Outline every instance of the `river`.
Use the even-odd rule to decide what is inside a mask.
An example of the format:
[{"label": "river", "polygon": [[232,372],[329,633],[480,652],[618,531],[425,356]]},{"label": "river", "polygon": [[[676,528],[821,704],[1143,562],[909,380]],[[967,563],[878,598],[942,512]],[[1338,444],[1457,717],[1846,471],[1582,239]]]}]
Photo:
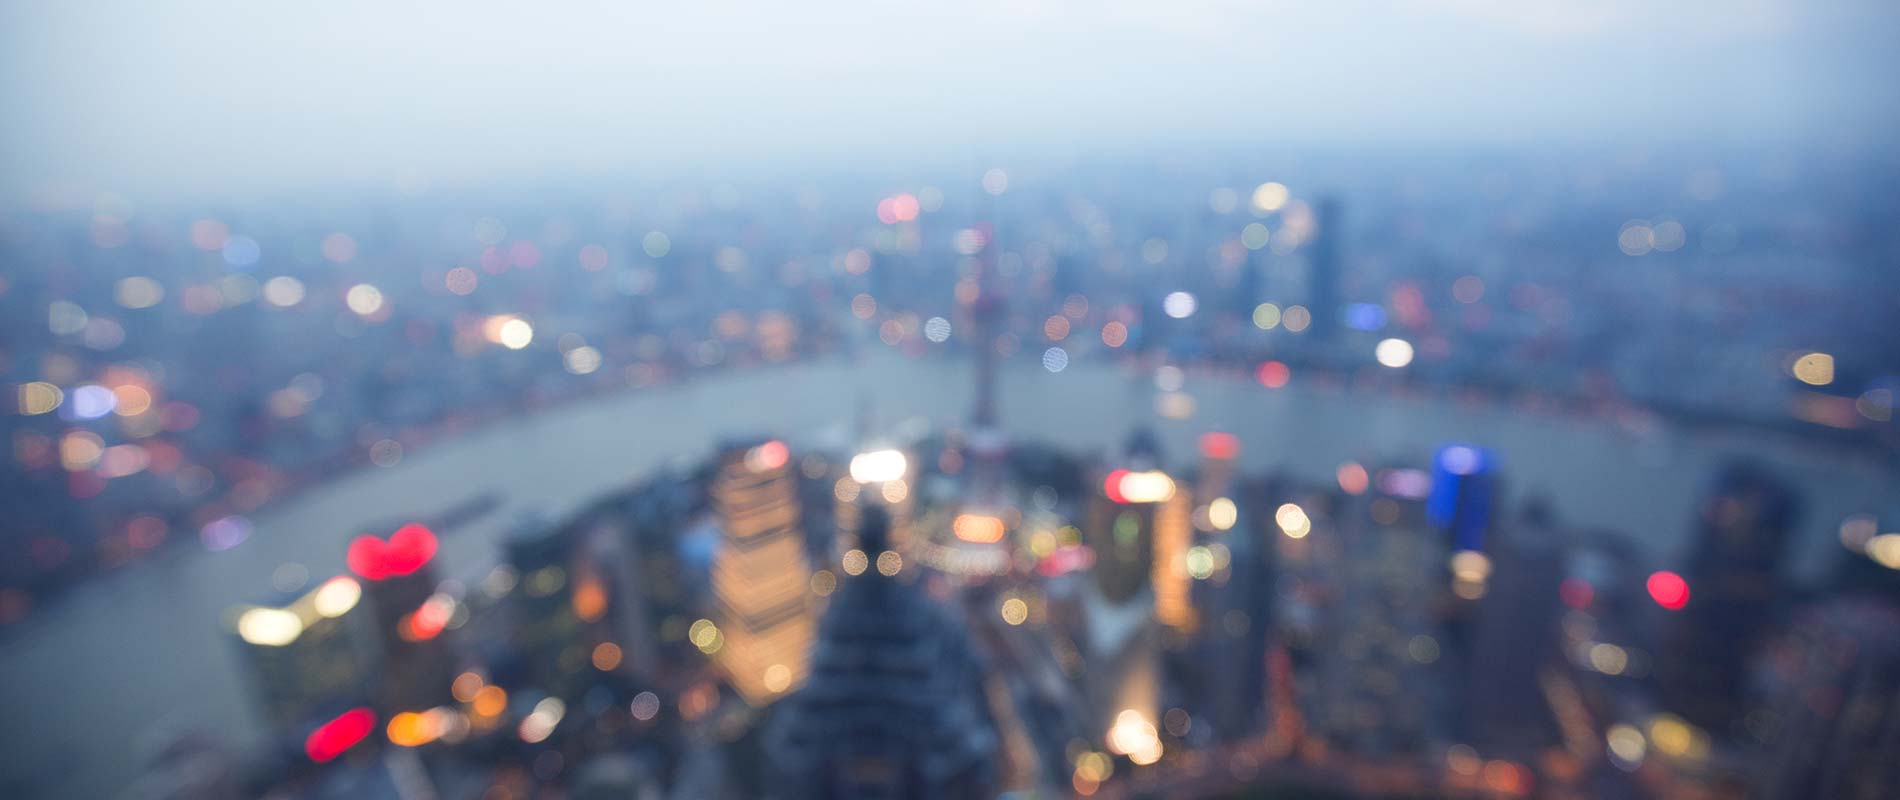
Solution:
[{"label": "river", "polygon": [[[970,407],[970,365],[953,359],[912,360],[881,350],[856,364],[841,358],[704,375],[669,385],[595,397],[419,448],[390,468],[365,468],[262,509],[250,539],[226,552],[179,546],[76,587],[6,633],[0,657],[1,794],[83,800],[114,796],[136,776],[142,756],[169,731],[200,728],[241,747],[262,728],[249,706],[249,688],[221,619],[229,607],[271,595],[271,572],[285,562],[302,563],[317,577],[342,572],[345,543],[375,523],[435,512],[493,491],[502,505],[443,538],[440,557],[445,576],[476,576],[496,559],[503,531],[523,510],[566,512],[673,459],[703,456],[728,433],[778,434],[796,446],[841,446],[862,396],[884,428],[953,423]],[[1238,374],[1189,374],[1185,388],[1198,410],[1185,421],[1156,418],[1154,383],[1147,374],[1105,364],[1078,363],[1054,375],[1020,359],[1002,369],[999,416],[1014,437],[1053,440],[1084,452],[1108,452],[1138,421],[1153,425],[1178,464],[1201,432],[1218,428],[1239,434],[1246,469],[1278,468],[1319,482],[1347,459],[1424,461],[1438,444],[1454,439],[1491,446],[1501,455],[1510,498],[1546,494],[1565,521],[1622,531],[1661,561],[1683,545],[1702,484],[1722,459],[1751,456],[1777,469],[1804,494],[1806,509],[1791,568],[1799,577],[1817,576],[1836,548],[1834,529],[1846,514],[1892,507],[1900,477],[1889,465],[1778,434],[1649,428],[1638,434],[1612,422],[1422,396],[1358,392],[1301,382],[1271,391]]]}]

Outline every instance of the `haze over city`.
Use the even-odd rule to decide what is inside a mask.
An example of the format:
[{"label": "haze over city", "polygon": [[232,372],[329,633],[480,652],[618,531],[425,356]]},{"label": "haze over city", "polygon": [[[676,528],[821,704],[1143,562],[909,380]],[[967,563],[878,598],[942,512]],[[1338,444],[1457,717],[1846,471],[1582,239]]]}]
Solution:
[{"label": "haze over city", "polygon": [[1885,800],[1900,795],[1900,205],[1898,6],[1874,0],[1176,2],[750,3],[0,2],[0,604],[0,797],[36,800],[818,800],[822,798],[1266,800]]},{"label": "haze over city", "polygon": [[387,182],[406,169],[460,184],[501,177],[760,173],[887,165],[909,170],[980,159],[1048,162],[1083,156],[1151,159],[1154,145],[1287,148],[1359,146],[1465,150],[1483,147],[1782,147],[1801,151],[1882,150],[1900,104],[1888,86],[1897,12],[1874,0],[1640,3],[1494,2],[1480,0],[1308,3],[979,2],[971,4],[747,3],[413,3],[238,4],[192,2],[0,3],[0,99],[10,111],[0,166],[7,194],[72,185],[148,193]]}]

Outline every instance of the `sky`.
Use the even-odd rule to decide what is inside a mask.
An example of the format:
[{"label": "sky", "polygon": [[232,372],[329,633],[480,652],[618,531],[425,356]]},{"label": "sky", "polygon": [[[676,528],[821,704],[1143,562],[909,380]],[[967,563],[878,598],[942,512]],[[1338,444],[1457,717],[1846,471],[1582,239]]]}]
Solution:
[{"label": "sky", "polygon": [[606,2],[154,0],[0,1],[0,196],[57,186],[212,190],[370,179],[407,170],[452,177],[546,175],[1004,156],[1029,152],[1160,151],[1203,144],[1533,147],[1609,142],[1881,148],[1900,115],[1900,94],[1889,85],[1899,63],[1900,5],[1878,0],[1328,0],[1324,2],[1209,0],[960,0],[956,2]]}]

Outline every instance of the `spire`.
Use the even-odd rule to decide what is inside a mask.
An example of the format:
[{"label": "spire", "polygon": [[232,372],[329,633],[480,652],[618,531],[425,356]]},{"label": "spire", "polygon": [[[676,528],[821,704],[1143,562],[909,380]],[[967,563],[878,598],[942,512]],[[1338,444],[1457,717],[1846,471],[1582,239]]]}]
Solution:
[{"label": "spire", "polygon": [[972,427],[979,430],[995,428],[997,422],[995,395],[996,391],[996,355],[995,348],[996,324],[1003,314],[1003,304],[1001,296],[994,284],[994,267],[993,228],[985,223],[979,227],[984,237],[984,247],[977,266],[977,280],[978,292],[971,309],[978,351],[975,398],[971,419]]}]

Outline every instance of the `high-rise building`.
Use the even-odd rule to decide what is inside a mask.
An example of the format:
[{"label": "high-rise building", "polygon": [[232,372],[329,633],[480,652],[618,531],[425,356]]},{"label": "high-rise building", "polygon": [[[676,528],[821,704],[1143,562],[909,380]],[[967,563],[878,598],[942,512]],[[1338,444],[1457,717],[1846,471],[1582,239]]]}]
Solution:
[{"label": "high-rise building", "polygon": [[511,668],[497,672],[496,679],[512,691],[533,687],[553,695],[563,695],[565,676],[579,673],[585,663],[586,650],[581,638],[581,623],[569,598],[571,544],[568,538],[568,530],[539,515],[526,514],[516,522],[505,544],[506,561],[515,573],[515,584],[507,596],[508,633]]},{"label": "high-rise building", "polygon": [[457,601],[439,591],[432,563],[437,547],[436,536],[420,522],[400,526],[385,539],[369,533],[352,541],[347,556],[349,568],[362,579],[363,590],[381,649],[381,665],[378,670],[378,704],[384,711],[419,710],[450,702],[449,686],[455,674],[456,658],[444,636],[455,611]]},{"label": "high-rise building", "polygon": [[1689,556],[1680,576],[1680,597],[1656,596],[1658,602],[1672,608],[1663,629],[1657,672],[1667,707],[1689,721],[1724,736],[1738,719],[1749,655],[1760,646],[1779,588],[1779,569],[1799,505],[1791,489],[1759,466],[1739,461],[1720,470],[1699,508]]},{"label": "high-rise building", "polygon": [[711,492],[723,529],[723,540],[712,567],[712,585],[719,609],[719,628],[724,640],[717,656],[732,686],[753,705],[764,705],[802,684],[806,673],[814,625],[809,592],[811,572],[804,545],[796,482],[787,445],[776,440],[749,447],[730,447],[723,456]]},{"label": "high-rise building", "polygon": [[[1084,504],[1083,537],[1095,554],[1094,583],[1105,599],[1116,604],[1129,603],[1147,597],[1156,571],[1155,560],[1159,549],[1156,538],[1158,518],[1171,516],[1162,511],[1177,495],[1186,496],[1187,490],[1178,491],[1172,477],[1158,469],[1123,469],[1110,470],[1101,477],[1100,491],[1090,495]],[[1180,550],[1189,546],[1180,541]]]},{"label": "high-rise building", "polygon": [[1154,613],[1157,621],[1176,630],[1192,631],[1199,620],[1192,596],[1194,582],[1189,562],[1190,549],[1194,546],[1194,530],[1191,519],[1193,502],[1188,491],[1180,490],[1153,506],[1152,523],[1153,554],[1150,578],[1155,600]]},{"label": "high-rise building", "polygon": [[[1234,495],[1236,509],[1234,525],[1213,537],[1229,551],[1228,577],[1224,585],[1216,587],[1213,581],[1198,582],[1201,595],[1195,604],[1204,619],[1199,640],[1176,671],[1193,679],[1183,698],[1197,725],[1207,722],[1216,738],[1236,739],[1258,731],[1267,719],[1267,634],[1273,618],[1275,583],[1274,546],[1283,538],[1268,510],[1275,508],[1273,492],[1262,480],[1224,487],[1220,496]],[[1262,528],[1274,528],[1262,537]]]},{"label": "high-rise building", "polygon": [[856,542],[862,507],[882,507],[891,521],[890,547],[901,552],[908,551],[912,548],[915,524],[916,494],[914,490],[916,471],[903,451],[891,448],[873,448],[852,457],[845,476],[835,485],[834,498],[838,501],[833,509],[837,531],[833,550],[839,554],[852,550],[862,550]]},{"label": "high-rise building", "polygon": [[1771,800],[1826,797],[1847,800],[1870,800],[1900,796],[1900,704],[1900,611],[1882,600],[1841,597],[1802,613],[1763,670],[1767,701],[1751,717],[1750,731],[1763,741],[1766,755],[1759,796]]},{"label": "high-rise building", "polygon": [[1489,450],[1463,444],[1452,444],[1441,447],[1435,456],[1426,507],[1427,521],[1446,536],[1453,551],[1481,552],[1485,547],[1485,540],[1491,526],[1496,492],[1496,459]]},{"label": "high-rise building", "polygon": [[[1562,662],[1558,621],[1564,566],[1561,532],[1518,520],[1497,535],[1482,563],[1489,565],[1479,583],[1484,594],[1447,622],[1448,644],[1463,661],[1456,679],[1462,684],[1459,711],[1454,720],[1457,735],[1483,752],[1529,760],[1562,740],[1545,695],[1543,672]],[[1453,579],[1468,582],[1469,574]],[[1453,569],[1473,569],[1461,563]]]},{"label": "high-rise building", "polygon": [[[891,570],[868,570],[844,580],[831,600],[814,652],[809,682],[780,708],[767,737],[767,751],[786,779],[776,788],[788,798],[909,798],[955,800],[993,797],[999,740],[985,702],[983,672],[960,623]],[[888,520],[881,508],[865,508],[860,544],[877,552],[888,548]]]},{"label": "high-rise building", "polygon": [[1339,285],[1341,280],[1340,248],[1343,237],[1343,218],[1339,201],[1328,196],[1318,201],[1316,211],[1318,231],[1311,248],[1308,304],[1311,320],[1308,335],[1322,341],[1333,337],[1340,327],[1341,303]]},{"label": "high-rise building", "polygon": [[358,649],[350,624],[363,592],[360,582],[347,576],[337,576],[286,602],[251,606],[237,610],[231,619],[260,702],[263,718],[281,733],[290,733],[338,710],[368,701],[369,664]]}]

